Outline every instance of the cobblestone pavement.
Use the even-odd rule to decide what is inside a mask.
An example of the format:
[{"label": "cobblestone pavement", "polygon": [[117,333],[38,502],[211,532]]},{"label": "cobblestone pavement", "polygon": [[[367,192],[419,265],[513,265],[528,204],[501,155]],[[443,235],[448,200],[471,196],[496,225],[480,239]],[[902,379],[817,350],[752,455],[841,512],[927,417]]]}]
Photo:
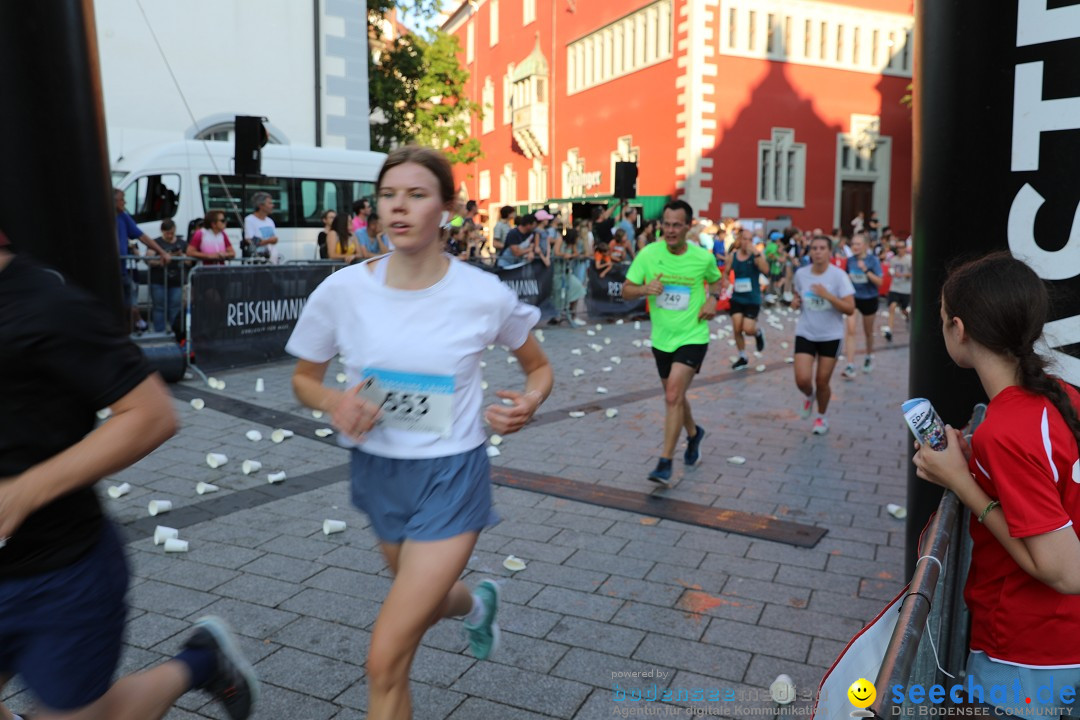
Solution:
[{"label": "cobblestone pavement", "polygon": [[[897,327],[895,345],[880,347],[873,372],[848,382],[836,375],[828,436],[812,436],[809,421],[799,419],[791,366],[794,314],[771,313],[766,350],[741,374],[728,370],[735,352],[725,317],[713,325],[718,335],[690,394],[696,419],[708,430],[700,466],[684,471],[677,451],[677,484],[666,495],[705,506],[764,514],[828,529],[812,550],[501,486],[493,491],[502,523],[483,533],[467,569],[467,583],[494,576],[503,587],[502,650],[491,662],[476,662],[468,653],[460,621],[443,621],[427,634],[411,671],[417,719],[600,718],[628,705],[612,701],[615,688],[704,689],[742,698],[727,702],[676,701],[667,707],[689,717],[691,711],[731,714],[768,705],[766,688],[780,672],[792,676],[805,699],[845,644],[902,586],[904,526],[885,512],[886,502],[904,503],[908,438],[898,409],[907,392],[907,333]],[[133,467],[98,485],[108,511],[126,529],[133,574],[124,673],[165,660],[178,650],[193,619],[209,612],[232,622],[266,686],[256,717],[289,720],[363,718],[367,695],[363,664],[373,622],[391,581],[366,520],[348,502],[344,451],[313,432],[329,423],[297,405],[290,387],[291,362],[217,374],[227,387],[216,392],[195,378],[174,387],[182,428],[172,440]],[[556,370],[556,389],[533,424],[502,443],[495,465],[645,493],[653,489],[645,479],[660,450],[663,401],[647,339],[648,322],[545,328],[544,346]],[[521,386],[521,373],[501,347],[485,354],[487,393]],[[168,716],[173,720],[225,717],[200,693],[188,693]],[[178,527],[191,551],[166,555],[150,538],[156,523]],[[152,499],[172,500],[173,512],[150,519],[146,504]],[[5,700],[16,710],[28,708],[29,699],[15,682]],[[127,481],[131,494],[114,501],[103,493],[109,485]],[[508,553],[524,559],[528,568],[513,574],[501,566]],[[323,519],[346,520],[344,533],[323,535]],[[230,462],[212,470],[204,459],[208,452],[225,453]],[[240,465],[246,458],[260,461],[263,470],[244,476]],[[279,445],[269,439],[276,426],[296,431]],[[214,494],[196,495],[198,481],[220,486]],[[285,470],[286,481],[268,485],[267,473]],[[205,410],[192,409],[192,397],[204,398]],[[260,443],[244,437],[252,429],[262,432]],[[747,458],[743,466],[726,462],[735,455]],[[256,378],[264,379],[265,392],[255,392]]]}]

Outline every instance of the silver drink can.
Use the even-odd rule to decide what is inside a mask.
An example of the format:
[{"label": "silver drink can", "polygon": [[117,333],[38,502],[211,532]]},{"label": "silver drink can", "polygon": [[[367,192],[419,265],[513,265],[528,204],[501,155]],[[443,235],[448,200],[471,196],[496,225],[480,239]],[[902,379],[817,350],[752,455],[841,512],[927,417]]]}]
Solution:
[{"label": "silver drink can", "polygon": [[934,409],[930,401],[924,398],[914,398],[902,403],[902,410],[906,421],[917,441],[936,450],[945,450],[948,443],[944,423]]}]

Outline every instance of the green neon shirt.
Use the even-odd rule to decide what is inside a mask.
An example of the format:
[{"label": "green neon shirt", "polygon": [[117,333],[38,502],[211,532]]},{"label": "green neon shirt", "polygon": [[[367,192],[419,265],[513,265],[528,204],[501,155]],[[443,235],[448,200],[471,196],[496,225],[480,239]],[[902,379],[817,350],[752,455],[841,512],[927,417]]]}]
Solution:
[{"label": "green neon shirt", "polygon": [[676,256],[670,252],[664,240],[649,244],[638,253],[627,273],[627,280],[639,285],[646,284],[659,275],[665,287],[665,292],[658,296],[650,296],[650,315],[652,322],[651,342],[655,349],[665,352],[672,352],[684,345],[709,344],[709,327],[707,322],[699,319],[699,313],[706,300],[705,284],[719,281],[720,275],[713,254],[696,244],[688,244],[685,253]]}]

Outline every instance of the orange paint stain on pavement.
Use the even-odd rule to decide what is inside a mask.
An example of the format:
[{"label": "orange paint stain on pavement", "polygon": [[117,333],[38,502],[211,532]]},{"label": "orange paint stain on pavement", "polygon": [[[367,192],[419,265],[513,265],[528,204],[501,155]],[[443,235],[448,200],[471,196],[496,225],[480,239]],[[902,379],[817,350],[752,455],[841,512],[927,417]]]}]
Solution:
[{"label": "orange paint stain on pavement", "polygon": [[689,611],[694,613],[703,614],[714,608],[723,606],[742,607],[742,603],[735,600],[714,596],[704,592],[691,591],[684,594],[679,603],[681,609]]},{"label": "orange paint stain on pavement", "polygon": [[883,579],[894,579],[893,574],[887,571],[882,571],[877,573],[876,577]]}]

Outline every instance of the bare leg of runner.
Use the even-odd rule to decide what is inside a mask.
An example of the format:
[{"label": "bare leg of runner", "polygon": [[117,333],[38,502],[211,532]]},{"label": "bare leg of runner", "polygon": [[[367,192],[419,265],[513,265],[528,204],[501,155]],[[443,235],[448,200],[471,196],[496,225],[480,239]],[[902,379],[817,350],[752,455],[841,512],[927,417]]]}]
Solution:
[{"label": "bare leg of runner", "polygon": [[[874,326],[876,318],[876,313],[862,316],[862,323],[866,340],[866,354],[863,368],[864,372],[869,372],[872,368],[872,362],[874,338]],[[857,312],[856,315],[861,314]]]},{"label": "bare leg of runner", "polygon": [[91,705],[73,713],[44,710],[35,715],[35,720],[145,720],[162,717],[171,710],[176,700],[190,689],[191,680],[189,668],[181,661],[172,660],[157,666],[150,670],[127,676],[116,682],[105,695]]},{"label": "bare leg of runner", "polygon": [[448,601],[475,545],[477,533],[468,533],[445,540],[428,542],[405,541],[395,554],[395,579],[381,609],[373,630],[367,662],[369,690],[368,716],[370,720],[408,720],[413,716],[408,682],[411,663],[424,633],[442,612],[450,611],[456,614],[467,612],[472,600],[466,607],[459,590]]},{"label": "bare leg of runner", "polygon": [[685,428],[688,435],[694,433],[696,425],[693,419],[689,402],[686,397],[686,392],[695,374],[695,369],[687,365],[677,362],[672,364],[669,377],[664,381],[666,413],[663,451],[661,457],[671,460],[681,432]]},{"label": "bare leg of runner", "polygon": [[831,397],[831,392],[830,381],[837,361],[836,358],[818,356],[817,360],[816,377],[816,385],[815,389],[819,414],[824,415],[828,407]]}]

